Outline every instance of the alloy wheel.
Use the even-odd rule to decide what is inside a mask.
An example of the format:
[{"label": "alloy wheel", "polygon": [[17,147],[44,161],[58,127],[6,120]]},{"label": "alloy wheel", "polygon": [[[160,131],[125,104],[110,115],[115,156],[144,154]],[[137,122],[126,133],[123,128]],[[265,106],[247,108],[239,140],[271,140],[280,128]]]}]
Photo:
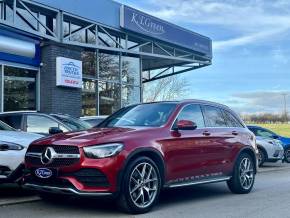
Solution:
[{"label": "alloy wheel", "polygon": [[285,151],[285,158],[288,164],[289,162],[290,164],[290,149],[289,149]]},{"label": "alloy wheel", "polygon": [[129,191],[131,199],[135,205],[136,206],[140,208],[145,208],[151,205],[154,201],[157,195],[159,186],[158,178],[157,173],[155,169],[150,163],[144,162],[139,164],[133,169],[133,170],[130,176],[129,185]]},{"label": "alloy wheel", "polygon": [[252,162],[248,157],[244,157],[246,158],[243,158],[241,162],[240,161],[239,174],[240,182],[242,187],[246,190],[250,189],[252,187],[254,179],[254,167]]},{"label": "alloy wheel", "polygon": [[260,166],[263,159],[263,153],[262,155],[261,151],[259,151],[258,156],[258,165]]}]

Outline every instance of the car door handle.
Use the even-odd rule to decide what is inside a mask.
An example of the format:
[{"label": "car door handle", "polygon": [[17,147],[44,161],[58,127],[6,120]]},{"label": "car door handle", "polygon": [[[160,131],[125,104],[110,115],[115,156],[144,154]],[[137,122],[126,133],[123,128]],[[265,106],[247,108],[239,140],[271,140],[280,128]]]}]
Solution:
[{"label": "car door handle", "polygon": [[232,131],[232,135],[236,135],[234,136],[238,135],[238,132],[237,131]]},{"label": "car door handle", "polygon": [[202,134],[205,136],[210,136],[212,134],[208,131],[204,131]]}]

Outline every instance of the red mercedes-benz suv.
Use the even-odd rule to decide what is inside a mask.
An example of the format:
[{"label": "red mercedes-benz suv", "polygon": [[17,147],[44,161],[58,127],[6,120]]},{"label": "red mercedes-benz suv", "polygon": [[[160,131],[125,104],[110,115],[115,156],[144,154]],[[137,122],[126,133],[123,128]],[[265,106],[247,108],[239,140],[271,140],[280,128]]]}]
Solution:
[{"label": "red mercedes-benz suv", "polygon": [[59,195],[96,196],[102,197],[109,196],[115,197],[120,206],[130,213],[143,213],[148,211],[156,204],[161,189],[216,182],[226,181],[231,191],[240,194],[249,193],[253,186],[257,169],[255,136],[247,128],[241,119],[228,107],[220,104],[197,100],[190,100],[178,102],[162,102],[133,105],[121,109],[103,121],[98,127],[85,131],[60,134],[39,140],[31,144],[26,154],[25,161],[26,167],[24,181],[26,187],[39,191],[40,197],[49,198]]}]

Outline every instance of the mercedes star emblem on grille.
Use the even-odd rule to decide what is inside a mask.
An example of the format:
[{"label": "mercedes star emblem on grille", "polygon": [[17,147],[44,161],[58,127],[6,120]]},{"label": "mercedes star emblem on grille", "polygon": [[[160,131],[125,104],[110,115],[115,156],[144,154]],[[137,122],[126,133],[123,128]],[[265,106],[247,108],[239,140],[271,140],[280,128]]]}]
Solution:
[{"label": "mercedes star emblem on grille", "polygon": [[51,147],[47,147],[43,152],[41,155],[41,163],[45,165],[47,165],[51,163],[52,163],[52,162],[57,155],[57,154],[53,148]]}]

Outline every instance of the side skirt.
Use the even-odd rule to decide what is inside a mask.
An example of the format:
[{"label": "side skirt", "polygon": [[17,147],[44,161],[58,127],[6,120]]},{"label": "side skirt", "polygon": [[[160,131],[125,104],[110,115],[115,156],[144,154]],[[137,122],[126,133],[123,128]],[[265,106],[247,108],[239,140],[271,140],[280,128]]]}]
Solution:
[{"label": "side skirt", "polygon": [[170,184],[166,184],[165,183],[164,188],[174,188],[179,187],[190,186],[204,184],[214,183],[218,182],[222,182],[230,180],[232,178],[229,176],[227,177],[222,177],[209,179],[196,181],[191,181],[178,183]]}]

